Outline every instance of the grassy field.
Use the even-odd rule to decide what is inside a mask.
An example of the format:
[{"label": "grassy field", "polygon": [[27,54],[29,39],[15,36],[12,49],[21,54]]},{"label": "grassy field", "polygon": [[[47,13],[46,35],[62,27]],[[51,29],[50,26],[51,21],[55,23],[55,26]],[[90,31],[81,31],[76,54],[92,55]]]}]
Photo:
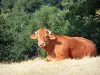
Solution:
[{"label": "grassy field", "polygon": [[75,59],[68,59],[60,61],[46,62],[43,61],[43,59],[37,58],[33,60],[24,61],[20,63],[18,63],[4,64],[0,63],[0,75],[100,75],[100,57],[88,58],[90,57],[86,57],[84,58],[79,60]]}]

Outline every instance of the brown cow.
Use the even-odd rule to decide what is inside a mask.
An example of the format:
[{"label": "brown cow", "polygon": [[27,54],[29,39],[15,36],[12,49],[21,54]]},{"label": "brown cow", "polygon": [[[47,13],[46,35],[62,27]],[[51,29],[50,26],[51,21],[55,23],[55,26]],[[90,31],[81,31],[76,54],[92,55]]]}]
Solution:
[{"label": "brown cow", "polygon": [[30,35],[31,40],[32,39],[36,39],[37,37],[38,41],[38,45],[42,48],[47,52],[47,57],[45,59],[46,61],[55,60],[59,60],[67,58],[81,58],[85,56],[96,56],[96,45],[91,41],[87,39],[80,37],[72,37],[60,35],[52,34],[51,33],[48,29],[42,28],[40,29],[35,32],[35,34]]}]

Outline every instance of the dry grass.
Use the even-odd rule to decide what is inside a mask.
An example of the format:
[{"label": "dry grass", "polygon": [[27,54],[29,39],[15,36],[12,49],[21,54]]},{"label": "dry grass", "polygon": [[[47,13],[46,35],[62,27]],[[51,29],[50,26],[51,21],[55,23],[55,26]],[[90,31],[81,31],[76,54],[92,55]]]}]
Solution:
[{"label": "dry grass", "polygon": [[25,61],[20,63],[4,64],[0,64],[0,75],[100,75],[100,57],[90,58],[86,57],[86,58],[78,60],[72,59],[73,60],[69,59],[64,60],[60,61],[46,62],[45,63],[42,59],[38,58],[37,58],[34,60]]}]

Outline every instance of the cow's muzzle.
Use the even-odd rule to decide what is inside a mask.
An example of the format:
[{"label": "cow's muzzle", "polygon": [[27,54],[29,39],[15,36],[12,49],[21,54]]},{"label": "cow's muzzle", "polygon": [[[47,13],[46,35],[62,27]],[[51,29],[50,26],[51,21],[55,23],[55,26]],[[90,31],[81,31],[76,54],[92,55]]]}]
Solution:
[{"label": "cow's muzzle", "polygon": [[46,45],[45,42],[40,42],[39,41],[38,46],[43,47],[47,46]]}]

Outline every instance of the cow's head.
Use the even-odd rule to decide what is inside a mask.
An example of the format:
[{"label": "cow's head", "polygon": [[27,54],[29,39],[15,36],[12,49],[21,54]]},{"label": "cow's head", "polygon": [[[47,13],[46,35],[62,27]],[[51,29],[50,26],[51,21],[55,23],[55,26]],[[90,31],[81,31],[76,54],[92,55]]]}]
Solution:
[{"label": "cow's head", "polygon": [[57,38],[55,36],[51,34],[51,33],[48,29],[42,28],[41,28],[34,33],[36,34],[31,34],[30,37],[32,39],[36,39],[37,37],[38,41],[38,45],[41,47],[45,47],[49,44],[50,40],[55,40]]}]

